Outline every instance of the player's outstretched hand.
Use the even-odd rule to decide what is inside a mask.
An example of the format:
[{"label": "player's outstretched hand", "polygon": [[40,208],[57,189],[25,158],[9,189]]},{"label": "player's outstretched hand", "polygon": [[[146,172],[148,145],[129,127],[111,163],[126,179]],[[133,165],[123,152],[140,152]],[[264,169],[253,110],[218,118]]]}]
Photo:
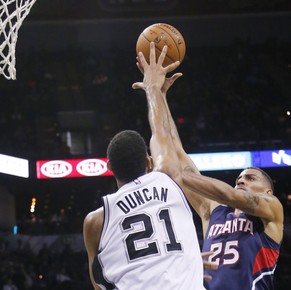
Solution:
[{"label": "player's outstretched hand", "polygon": [[[182,76],[182,73],[175,73],[171,78],[166,78],[166,74],[179,66],[180,62],[178,61],[169,65],[165,67],[162,66],[167,52],[167,46],[164,47],[159,57],[157,63],[156,61],[155,46],[153,42],[150,45],[150,63],[147,63],[144,56],[142,52],[139,52],[137,59],[137,66],[141,72],[144,76],[143,82],[135,82],[132,86],[133,89],[146,89],[147,84],[152,83],[153,78],[155,81],[155,85],[159,86],[164,94],[170,88],[175,81],[175,80]],[[149,74],[150,78],[149,80],[147,72],[151,71],[152,72]]]}]

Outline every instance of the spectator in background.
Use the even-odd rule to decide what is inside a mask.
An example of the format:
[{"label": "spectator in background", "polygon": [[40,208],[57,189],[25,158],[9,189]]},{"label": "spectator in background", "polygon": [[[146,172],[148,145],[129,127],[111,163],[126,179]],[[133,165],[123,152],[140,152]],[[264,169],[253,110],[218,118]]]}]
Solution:
[{"label": "spectator in background", "polygon": [[12,282],[11,278],[8,278],[4,284],[2,290],[18,290],[18,289],[14,283]]}]

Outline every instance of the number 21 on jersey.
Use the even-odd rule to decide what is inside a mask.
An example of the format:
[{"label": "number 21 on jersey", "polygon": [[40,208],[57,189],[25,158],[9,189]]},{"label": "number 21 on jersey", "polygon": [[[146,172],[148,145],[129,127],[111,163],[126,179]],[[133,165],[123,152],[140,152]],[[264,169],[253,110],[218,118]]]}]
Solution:
[{"label": "number 21 on jersey", "polygon": [[[127,252],[129,260],[133,260],[150,255],[158,254],[159,252],[157,242],[154,238],[155,231],[152,219],[156,218],[147,213],[139,213],[124,218],[121,224],[122,230],[128,233],[124,240],[126,245]],[[182,251],[182,245],[177,241],[174,230],[170,215],[170,211],[167,207],[159,210],[157,217],[158,221],[163,223],[166,234],[168,238],[165,245],[167,252],[176,251]],[[137,243],[142,241],[145,246],[138,249],[136,246]],[[135,225],[140,225],[138,230],[135,229]]]}]

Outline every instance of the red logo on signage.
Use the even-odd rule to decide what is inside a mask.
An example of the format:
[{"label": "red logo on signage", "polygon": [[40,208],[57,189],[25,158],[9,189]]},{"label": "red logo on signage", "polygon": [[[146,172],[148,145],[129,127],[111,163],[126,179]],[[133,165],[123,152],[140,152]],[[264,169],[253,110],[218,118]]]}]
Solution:
[{"label": "red logo on signage", "polygon": [[107,158],[92,158],[90,159],[77,159],[55,160],[39,160],[35,163],[37,163],[37,179],[52,178],[69,178],[80,177],[103,176],[113,176],[113,173],[107,169]]},{"label": "red logo on signage", "polygon": [[87,159],[82,161],[77,164],[76,169],[79,173],[85,176],[97,176],[102,174],[106,172],[107,170],[107,164],[105,161],[98,159]]},{"label": "red logo on signage", "polygon": [[47,162],[46,163],[42,165],[40,169],[42,174],[48,177],[55,178],[59,178],[64,177],[68,175],[72,172],[72,165],[69,163],[65,161],[59,160],[55,160]]}]

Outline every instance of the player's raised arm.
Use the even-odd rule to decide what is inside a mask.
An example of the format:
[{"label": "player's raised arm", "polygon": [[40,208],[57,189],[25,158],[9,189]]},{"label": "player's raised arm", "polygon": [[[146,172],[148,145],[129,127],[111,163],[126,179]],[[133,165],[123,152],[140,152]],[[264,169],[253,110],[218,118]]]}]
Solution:
[{"label": "player's raised arm", "polygon": [[244,170],[237,180],[235,188],[220,180],[200,175],[194,174],[188,171],[182,172],[183,184],[191,190],[196,192],[202,196],[223,204],[239,209],[251,215],[259,217],[264,221],[266,233],[276,241],[280,242],[282,238],[283,210],[282,206],[278,199],[273,194],[273,190],[263,175],[258,169],[250,169],[252,168]]},{"label": "player's raised arm", "polygon": [[[167,126],[169,126],[167,129],[167,139],[169,133],[171,136],[173,145],[178,158],[181,170],[187,170],[196,174],[200,174],[198,169],[192,160],[185,151],[181,142],[178,131],[170,111],[167,101],[167,92],[169,89],[178,78],[182,76],[182,73],[176,73],[170,77],[165,77],[164,82],[161,88],[161,93],[159,99],[153,98],[148,99],[149,105],[154,107],[158,110],[156,116],[152,115],[153,114],[149,115],[149,119],[153,133],[158,132],[160,125],[163,126],[163,123],[155,121],[155,118],[159,118],[162,114],[163,117],[167,115]],[[204,233],[208,225],[209,216],[210,210],[210,200],[206,199],[200,195],[195,194],[185,187],[183,189],[188,199],[192,206],[201,218],[202,220]],[[159,135],[160,139],[156,139],[156,135],[153,134],[151,143],[155,145],[151,147],[157,148],[157,146],[162,145],[159,141],[163,141]],[[144,62],[141,62],[141,58],[137,58],[137,66],[144,75]],[[143,83],[135,83],[132,88],[142,88]],[[149,110],[149,113],[154,111],[153,110]]]},{"label": "player's raised arm", "polygon": [[[171,114],[167,103],[166,94],[168,90],[177,78],[178,78],[183,74],[179,73],[174,74],[171,78],[166,78],[166,74],[168,71],[168,67],[164,68],[162,66],[164,56],[167,50],[165,46],[157,63],[155,61],[155,52],[153,42],[151,45],[150,57],[151,56],[149,64],[146,62],[142,53],[139,55],[138,66],[141,71],[144,75],[144,79],[143,83],[137,83],[133,84],[133,88],[137,89],[140,88],[144,89],[146,93],[148,108],[148,116],[152,134],[150,146],[154,164],[154,169],[165,172],[179,183],[184,188],[181,182],[181,173],[182,171],[181,164],[187,168],[192,167],[191,172],[200,173],[193,162],[184,151],[179,135]],[[217,265],[214,263],[204,261],[204,266],[207,268],[216,269]],[[202,201],[204,198],[189,191],[189,195],[196,196],[196,204],[199,204],[198,200]],[[211,279],[211,276],[204,276],[204,279]]]},{"label": "player's raised arm", "polygon": [[171,128],[166,108],[165,101],[163,97],[162,88],[164,84],[167,73],[179,65],[179,62],[174,63],[166,67],[162,66],[167,51],[167,47],[165,46],[157,62],[156,61],[154,43],[150,43],[150,63],[147,63],[142,53],[139,53],[139,59],[144,75],[143,83],[135,83],[132,88],[141,88],[145,91],[148,105],[148,118],[152,134],[150,142],[150,149],[154,164],[154,169],[166,173],[179,183],[181,180],[181,171],[179,166],[179,162],[171,135]]},{"label": "player's raised arm", "polygon": [[[200,175],[200,172],[197,167],[193,161],[185,151],[178,132],[176,125],[174,121],[170,110],[168,104],[166,95],[168,90],[172,85],[175,81],[178,78],[183,75],[180,73],[176,73],[171,77],[166,79],[164,84],[162,88],[163,96],[165,100],[165,105],[169,120],[171,131],[171,135],[178,158],[180,163],[180,167],[182,171],[188,171]],[[195,194],[195,192],[191,192],[187,187],[183,186],[183,189],[190,203],[201,219],[203,228],[203,233],[205,233],[208,226],[208,222],[210,217],[210,208],[211,200],[207,199],[199,194]]]}]

